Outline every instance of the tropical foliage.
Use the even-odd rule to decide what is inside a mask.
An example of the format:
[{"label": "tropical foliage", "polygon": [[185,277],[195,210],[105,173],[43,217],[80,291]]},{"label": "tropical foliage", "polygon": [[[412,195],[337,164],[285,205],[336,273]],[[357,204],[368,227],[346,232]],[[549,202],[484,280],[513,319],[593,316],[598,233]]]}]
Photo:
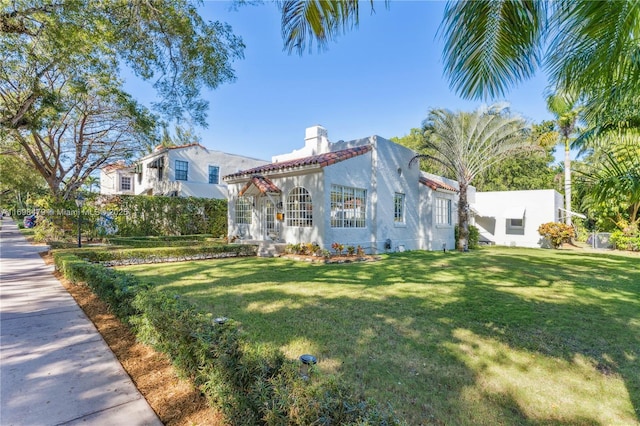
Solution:
[{"label": "tropical foliage", "polygon": [[597,150],[588,158],[587,162],[579,174],[580,178],[578,185],[583,194],[582,201],[584,207],[589,210],[592,216],[597,217],[599,228],[604,230],[615,229],[624,230],[628,228],[637,230],[640,226],[640,143],[628,140],[605,150]]},{"label": "tropical foliage", "polygon": [[568,243],[576,235],[572,225],[555,222],[550,222],[539,225],[538,233],[549,241],[553,248],[558,248],[564,243]]},{"label": "tropical foliage", "polygon": [[469,234],[469,206],[467,194],[469,186],[475,178],[493,166],[514,153],[529,148],[533,148],[526,123],[521,117],[512,115],[506,105],[494,105],[480,108],[471,113],[437,109],[432,109],[424,123],[426,154],[420,154],[415,158],[423,158],[442,166],[456,179],[459,185],[458,220],[459,230],[458,249],[462,250],[467,247]]},{"label": "tropical foliage", "polygon": [[592,117],[621,110],[638,103],[634,95],[640,92],[640,64],[634,59],[638,54],[638,42],[640,23],[640,4],[636,1],[594,1],[590,0],[545,2],[539,1],[497,2],[489,0],[451,2],[447,5],[443,22],[445,68],[454,89],[463,96],[477,99],[504,95],[509,88],[530,77],[541,67],[547,72],[552,87],[561,92],[572,93],[578,98],[584,98],[587,114]]},{"label": "tropical foliage", "polygon": [[148,138],[154,136],[155,118],[122,90],[122,82],[115,78],[124,65],[140,78],[152,81],[160,97],[156,108],[166,119],[178,119],[188,115],[197,123],[204,124],[207,102],[200,97],[201,88],[212,88],[234,79],[231,62],[242,57],[244,45],[225,23],[204,21],[190,0],[163,0],[151,2],[110,0],[95,2],[76,0],[53,2],[38,0],[16,0],[0,5],[0,138],[20,144],[20,157],[29,162],[46,181],[52,193],[63,198],[77,190],[90,173],[109,159],[115,160],[149,145]]}]

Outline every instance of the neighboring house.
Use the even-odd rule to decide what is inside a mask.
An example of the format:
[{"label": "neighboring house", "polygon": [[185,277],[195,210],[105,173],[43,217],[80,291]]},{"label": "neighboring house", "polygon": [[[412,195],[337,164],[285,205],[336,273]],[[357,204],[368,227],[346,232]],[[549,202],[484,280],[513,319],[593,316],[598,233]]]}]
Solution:
[{"label": "neighboring house", "polygon": [[220,179],[223,175],[269,163],[267,161],[208,149],[198,144],[190,144],[181,146],[165,147],[159,146],[151,153],[138,160],[135,165],[131,167],[127,175],[133,177],[132,182],[133,191],[128,193],[150,195],[181,196],[227,199],[227,185]]},{"label": "neighboring house", "polygon": [[472,207],[475,218],[475,225],[479,228],[481,242],[500,245],[524,247],[546,247],[547,243],[538,233],[538,228],[541,224],[549,222],[561,222],[564,216],[563,195],[552,189],[547,190],[536,190],[477,192]]},{"label": "neighboring house", "polygon": [[456,221],[457,183],[420,172],[418,165],[409,166],[410,160],[417,154],[410,149],[377,136],[346,142],[329,143],[326,130],[319,125],[306,129],[305,147],[292,153],[273,157],[272,163],[226,175],[224,179],[229,187],[229,235],[255,241],[273,241],[289,243],[316,243],[325,249],[330,249],[333,242],[362,247],[369,253],[420,249],[437,250],[454,249],[454,225]]},{"label": "neighboring house", "polygon": [[100,169],[100,193],[104,195],[123,194],[133,195],[135,192],[134,186],[135,182],[134,166],[127,166],[123,160],[115,163],[107,165]]}]

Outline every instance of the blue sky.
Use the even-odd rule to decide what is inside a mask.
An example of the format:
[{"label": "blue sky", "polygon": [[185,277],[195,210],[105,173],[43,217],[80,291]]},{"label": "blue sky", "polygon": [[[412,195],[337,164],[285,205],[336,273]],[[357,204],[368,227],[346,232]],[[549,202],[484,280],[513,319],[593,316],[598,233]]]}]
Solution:
[{"label": "blue sky", "polygon": [[[441,56],[442,42],[437,35],[445,3],[434,1],[393,1],[387,9],[382,2],[375,5],[375,13],[371,13],[369,2],[361,1],[360,26],[330,43],[328,51],[289,55],[283,50],[279,10],[272,3],[229,10],[229,2],[205,1],[201,11],[205,19],[227,22],[232,26],[235,34],[241,36],[246,46],[244,59],[234,62],[237,81],[203,94],[210,104],[207,129],[197,128],[204,146],[213,149],[270,160],[272,155],[289,152],[302,146],[306,127],[319,124],[327,128],[330,141],[357,139],[375,134],[388,138],[408,134],[411,128],[420,126],[430,108],[441,107],[456,110],[474,110],[481,102],[466,101],[451,92],[444,76]],[[540,73],[535,78],[521,84],[504,99],[498,100],[510,102],[512,110],[535,122],[553,118],[546,110],[544,95],[547,83],[544,74]],[[153,100],[153,90],[150,85],[129,80],[127,89],[140,101],[147,104]]]}]

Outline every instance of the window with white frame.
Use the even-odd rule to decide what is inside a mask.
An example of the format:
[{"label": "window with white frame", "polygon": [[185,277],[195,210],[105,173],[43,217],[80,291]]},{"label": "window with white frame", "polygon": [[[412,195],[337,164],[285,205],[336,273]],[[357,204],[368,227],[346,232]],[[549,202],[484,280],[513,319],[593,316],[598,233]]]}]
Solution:
[{"label": "window with white frame", "polygon": [[394,196],[394,223],[401,224],[405,223],[405,194],[396,192]]},{"label": "window with white frame", "polygon": [[120,179],[120,189],[123,191],[130,191],[131,189],[131,177],[123,176],[121,176]]},{"label": "window with white frame", "polygon": [[450,226],[452,223],[452,203],[451,199],[436,197],[435,202],[436,200],[436,225],[446,225]]},{"label": "window with white frame", "polygon": [[286,211],[286,221],[288,226],[311,227],[313,222],[312,200],[308,191],[302,187],[297,187],[292,189],[287,198]]},{"label": "window with white frame", "polygon": [[331,227],[342,228],[361,228],[365,227],[366,221],[366,189],[348,187],[337,185],[331,185]]},{"label": "window with white frame", "polygon": [[179,160],[175,160],[175,179],[178,180],[187,181],[188,179],[188,162],[186,161]]},{"label": "window with white frame", "polygon": [[213,166],[209,165],[208,169],[209,171],[209,184],[219,184],[219,167],[217,166]]},{"label": "window with white frame", "polygon": [[236,224],[252,224],[252,205],[249,199],[245,197],[238,197],[235,202],[235,220]]}]

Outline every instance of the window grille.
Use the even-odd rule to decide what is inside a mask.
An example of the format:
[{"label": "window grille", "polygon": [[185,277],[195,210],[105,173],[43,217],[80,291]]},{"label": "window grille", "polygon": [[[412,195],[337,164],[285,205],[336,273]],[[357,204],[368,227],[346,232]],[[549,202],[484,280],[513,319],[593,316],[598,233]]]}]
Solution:
[{"label": "window grille", "polygon": [[313,214],[311,197],[308,191],[302,187],[297,187],[292,189],[287,198],[287,205],[286,218],[288,226],[309,227],[313,226]]},{"label": "window grille", "polygon": [[367,202],[366,198],[367,194],[365,189],[354,188],[337,185],[331,185],[331,226],[339,228],[361,228],[365,227],[366,221],[366,206]]}]

